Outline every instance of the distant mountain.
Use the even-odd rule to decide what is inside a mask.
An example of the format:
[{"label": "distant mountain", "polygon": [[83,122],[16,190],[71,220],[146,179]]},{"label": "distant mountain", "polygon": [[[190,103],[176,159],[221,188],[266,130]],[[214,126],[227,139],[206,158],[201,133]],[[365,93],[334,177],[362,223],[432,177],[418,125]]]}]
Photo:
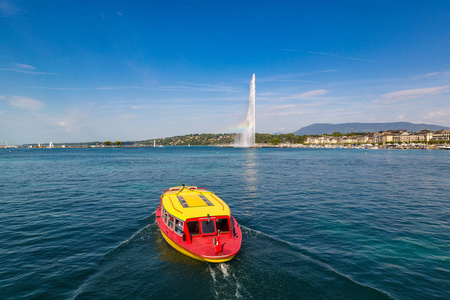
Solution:
[{"label": "distant mountain", "polygon": [[293,133],[296,135],[310,135],[331,134],[334,132],[346,133],[355,132],[377,132],[387,130],[396,130],[419,131],[424,129],[428,129],[434,131],[445,129],[450,129],[450,127],[428,124],[417,124],[406,122],[394,122],[390,123],[344,123],[340,124],[320,123],[313,124],[302,128]]}]

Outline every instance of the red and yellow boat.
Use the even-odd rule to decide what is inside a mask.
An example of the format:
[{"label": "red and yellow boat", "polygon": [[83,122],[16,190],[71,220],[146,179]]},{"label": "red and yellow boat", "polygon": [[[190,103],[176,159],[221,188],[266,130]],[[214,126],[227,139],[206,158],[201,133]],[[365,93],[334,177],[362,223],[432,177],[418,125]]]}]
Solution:
[{"label": "red and yellow boat", "polygon": [[156,212],[156,220],[163,237],[171,246],[180,252],[188,256],[198,260],[218,263],[228,261],[232,259],[240,249],[242,238],[240,226],[231,213],[227,204],[212,192],[204,188],[193,186],[183,186],[172,187],[164,191],[160,199],[160,204]]}]

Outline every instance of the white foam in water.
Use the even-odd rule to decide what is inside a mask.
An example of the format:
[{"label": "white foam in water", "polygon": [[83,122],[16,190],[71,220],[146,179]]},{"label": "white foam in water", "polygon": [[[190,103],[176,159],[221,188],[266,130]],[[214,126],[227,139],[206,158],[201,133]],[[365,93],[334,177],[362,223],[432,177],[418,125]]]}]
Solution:
[{"label": "white foam in water", "polygon": [[224,263],[220,263],[220,268],[224,276],[224,278],[227,278],[229,276],[228,269],[228,265]]},{"label": "white foam in water", "polygon": [[116,249],[126,244],[136,237],[142,232],[148,228],[153,225],[155,225],[155,223],[150,224],[146,225],[146,226],[135,233],[129,238],[121,243],[116,247]]},{"label": "white foam in water", "polygon": [[242,292],[245,294],[246,293],[245,289],[239,281],[235,273],[230,265],[226,263],[221,263],[212,267],[208,265],[208,270],[213,280],[212,289],[216,299],[227,299],[234,298],[238,299],[243,297]]},{"label": "white foam in water", "polygon": [[[151,223],[147,225],[143,228],[139,230],[131,236],[131,237],[124,241],[119,244],[115,249],[117,249],[123,245],[126,245],[130,241],[136,237],[145,230],[151,226],[157,224],[155,219],[154,223]],[[150,217],[151,217],[156,214],[153,212]]]},{"label": "white foam in water", "polygon": [[235,147],[254,147],[255,143],[255,74],[253,74],[250,84],[249,103],[246,120],[246,125],[245,129],[243,133],[236,136],[235,141]]},{"label": "white foam in water", "polygon": [[212,267],[208,265],[208,270],[213,280],[212,289],[212,290],[214,293],[214,297],[215,299],[219,299],[219,293],[216,287],[216,276],[215,272]]},{"label": "white foam in water", "polygon": [[213,280],[214,285],[216,283],[215,272],[209,265],[208,268],[208,269],[211,276]]},{"label": "white foam in water", "polygon": [[233,277],[236,281],[236,290],[235,297],[237,298],[241,298],[242,296],[239,291],[239,289],[243,288],[239,281],[237,279],[235,275],[233,273]]}]

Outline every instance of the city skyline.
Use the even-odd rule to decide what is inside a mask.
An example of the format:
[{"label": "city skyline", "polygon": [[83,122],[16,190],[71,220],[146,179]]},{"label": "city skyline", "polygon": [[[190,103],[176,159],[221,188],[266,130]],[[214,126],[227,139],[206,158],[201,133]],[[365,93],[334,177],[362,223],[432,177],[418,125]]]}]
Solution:
[{"label": "city skyline", "polygon": [[238,132],[245,119],[248,102],[248,88],[251,74],[256,73],[256,132],[293,132],[312,123],[396,122],[429,123],[450,127],[450,59],[447,54],[450,44],[450,3],[446,1],[424,1],[394,2],[335,1],[229,2],[146,2],[134,1],[122,2],[10,1],[0,0],[0,30],[2,41],[0,48],[0,138],[12,144],[77,142],[101,140],[141,140],[196,133]]}]

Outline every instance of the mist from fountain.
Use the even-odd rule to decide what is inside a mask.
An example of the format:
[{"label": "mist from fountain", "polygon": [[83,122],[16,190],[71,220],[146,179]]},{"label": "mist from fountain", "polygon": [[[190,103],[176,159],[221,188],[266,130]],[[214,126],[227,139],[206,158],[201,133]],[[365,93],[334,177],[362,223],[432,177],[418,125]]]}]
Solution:
[{"label": "mist from fountain", "polygon": [[248,109],[246,119],[246,125],[243,133],[236,135],[234,147],[255,147],[255,74],[253,74],[250,84],[249,101]]}]

